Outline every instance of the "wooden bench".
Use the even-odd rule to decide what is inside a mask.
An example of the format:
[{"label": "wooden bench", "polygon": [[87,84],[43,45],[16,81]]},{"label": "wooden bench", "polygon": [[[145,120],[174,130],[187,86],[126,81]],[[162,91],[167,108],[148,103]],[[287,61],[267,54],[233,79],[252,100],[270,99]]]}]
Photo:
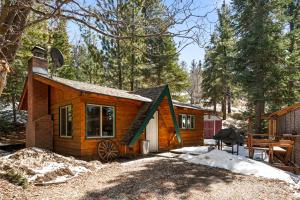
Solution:
[{"label": "wooden bench", "polygon": [[[247,146],[249,150],[249,158],[253,158],[255,149],[262,149],[262,148],[267,151],[268,151],[269,158],[269,162],[272,163],[274,162],[274,155],[280,161],[284,163],[285,165],[289,165],[291,161],[294,144],[294,140],[279,139],[279,140],[274,137],[270,136],[266,134],[248,134],[247,145]],[[259,136],[264,137],[268,136],[268,139],[256,139],[252,137],[255,136]]]}]

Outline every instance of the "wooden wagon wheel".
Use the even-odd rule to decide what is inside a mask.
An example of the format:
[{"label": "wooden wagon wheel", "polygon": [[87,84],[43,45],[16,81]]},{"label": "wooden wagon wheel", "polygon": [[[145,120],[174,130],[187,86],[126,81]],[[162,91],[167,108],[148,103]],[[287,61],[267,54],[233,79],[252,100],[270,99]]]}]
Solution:
[{"label": "wooden wagon wheel", "polygon": [[99,142],[98,147],[98,154],[101,160],[106,162],[110,162],[115,159],[116,159],[119,154],[118,147],[113,141],[109,140],[103,140]]}]

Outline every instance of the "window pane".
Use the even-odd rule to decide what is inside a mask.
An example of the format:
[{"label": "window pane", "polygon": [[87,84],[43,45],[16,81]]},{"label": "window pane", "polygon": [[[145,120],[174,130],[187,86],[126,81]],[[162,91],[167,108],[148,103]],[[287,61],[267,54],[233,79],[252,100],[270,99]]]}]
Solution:
[{"label": "window pane", "polygon": [[179,115],[178,120],[179,128],[182,128],[182,115]]},{"label": "window pane", "polygon": [[182,115],[182,128],[186,128],[186,115]]},{"label": "window pane", "polygon": [[68,106],[67,109],[68,113],[67,111],[67,136],[72,136],[72,106]]},{"label": "window pane", "polygon": [[91,105],[87,105],[86,116],[86,121],[87,119],[86,125],[87,125],[86,129],[87,136],[90,137],[100,136],[100,107],[98,106]]},{"label": "window pane", "polygon": [[191,116],[189,115],[187,115],[187,123],[186,124],[187,128],[191,128]]},{"label": "window pane", "polygon": [[193,114],[191,117],[191,128],[194,129],[195,127],[195,116]]},{"label": "window pane", "polygon": [[102,107],[102,136],[105,137],[113,137],[114,135],[114,108],[112,107]]},{"label": "window pane", "polygon": [[62,136],[66,136],[66,116],[67,110],[66,112],[66,107],[61,107],[60,110],[60,135]]}]

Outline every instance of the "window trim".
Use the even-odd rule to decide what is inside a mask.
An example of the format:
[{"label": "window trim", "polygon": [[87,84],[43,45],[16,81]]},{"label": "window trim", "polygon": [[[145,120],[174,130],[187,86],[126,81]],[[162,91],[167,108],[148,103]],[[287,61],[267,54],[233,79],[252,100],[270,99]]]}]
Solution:
[{"label": "window trim", "polygon": [[[72,138],[73,136],[73,108],[72,104],[66,104],[68,105],[60,106],[59,109],[59,137],[62,138]],[[66,129],[66,135],[62,135],[62,131],[61,120],[62,115],[61,114],[61,110],[62,108],[66,108],[66,114],[65,118],[67,119],[65,119],[66,123],[65,121]],[[68,119],[67,121],[68,115],[68,108],[71,108],[72,121],[71,130],[71,134],[72,135],[68,136]]]},{"label": "window trim", "polygon": [[[180,114],[178,115],[182,117],[181,120],[181,129],[187,129],[186,118],[187,120],[187,115],[185,114]],[[183,116],[185,116],[185,124],[184,122],[185,126],[183,126],[183,125]]]},{"label": "window trim", "polygon": [[[192,126],[192,121],[193,121],[193,125],[195,125],[189,129],[193,129],[191,130],[195,129],[196,124],[195,120],[196,122],[196,116],[194,115],[190,115],[191,117],[191,124]],[[193,119],[193,120],[192,120],[192,119]]]},{"label": "window trim", "polygon": [[[181,116],[185,116],[185,127],[183,127],[183,121],[182,119],[184,118],[181,118],[181,125],[180,129],[189,130],[194,130],[196,126],[195,122],[196,120],[196,115],[192,114],[187,114],[181,113],[180,112],[179,117]],[[190,117],[191,121],[190,123],[190,127],[188,127],[187,118]],[[192,118],[193,120],[194,127],[191,127],[192,123]],[[179,124],[179,119],[178,122]]]},{"label": "window trim", "polygon": [[[111,139],[116,137],[116,110],[115,106],[106,105],[100,104],[86,103],[85,114],[85,139],[101,139],[105,138],[107,139]],[[89,106],[93,106],[100,107],[100,132],[99,136],[88,136],[87,131],[88,120],[87,119],[87,107]],[[102,108],[104,107],[109,107],[113,108],[113,136],[102,136]]]}]

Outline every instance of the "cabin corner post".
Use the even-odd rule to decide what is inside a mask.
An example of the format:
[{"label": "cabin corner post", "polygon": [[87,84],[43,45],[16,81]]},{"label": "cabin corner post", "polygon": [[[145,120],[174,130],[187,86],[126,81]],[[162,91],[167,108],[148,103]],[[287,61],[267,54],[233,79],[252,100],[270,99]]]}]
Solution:
[{"label": "cabin corner post", "polygon": [[[42,139],[38,134],[43,131],[38,131],[42,129],[48,130],[46,129],[50,128],[52,132],[51,120],[51,116],[49,120],[48,109],[48,105],[49,101],[48,96],[49,96],[48,91],[48,86],[39,82],[34,79],[34,73],[47,74],[48,72],[48,63],[45,57],[46,55],[45,50],[39,47],[34,47],[32,51],[33,55],[28,62],[28,72],[27,85],[28,93],[27,97],[28,103],[28,120],[26,130],[26,146],[29,147],[37,146],[40,147],[46,147],[50,145],[44,145],[41,143],[48,143],[47,139]],[[48,139],[52,139],[52,137]]]}]

